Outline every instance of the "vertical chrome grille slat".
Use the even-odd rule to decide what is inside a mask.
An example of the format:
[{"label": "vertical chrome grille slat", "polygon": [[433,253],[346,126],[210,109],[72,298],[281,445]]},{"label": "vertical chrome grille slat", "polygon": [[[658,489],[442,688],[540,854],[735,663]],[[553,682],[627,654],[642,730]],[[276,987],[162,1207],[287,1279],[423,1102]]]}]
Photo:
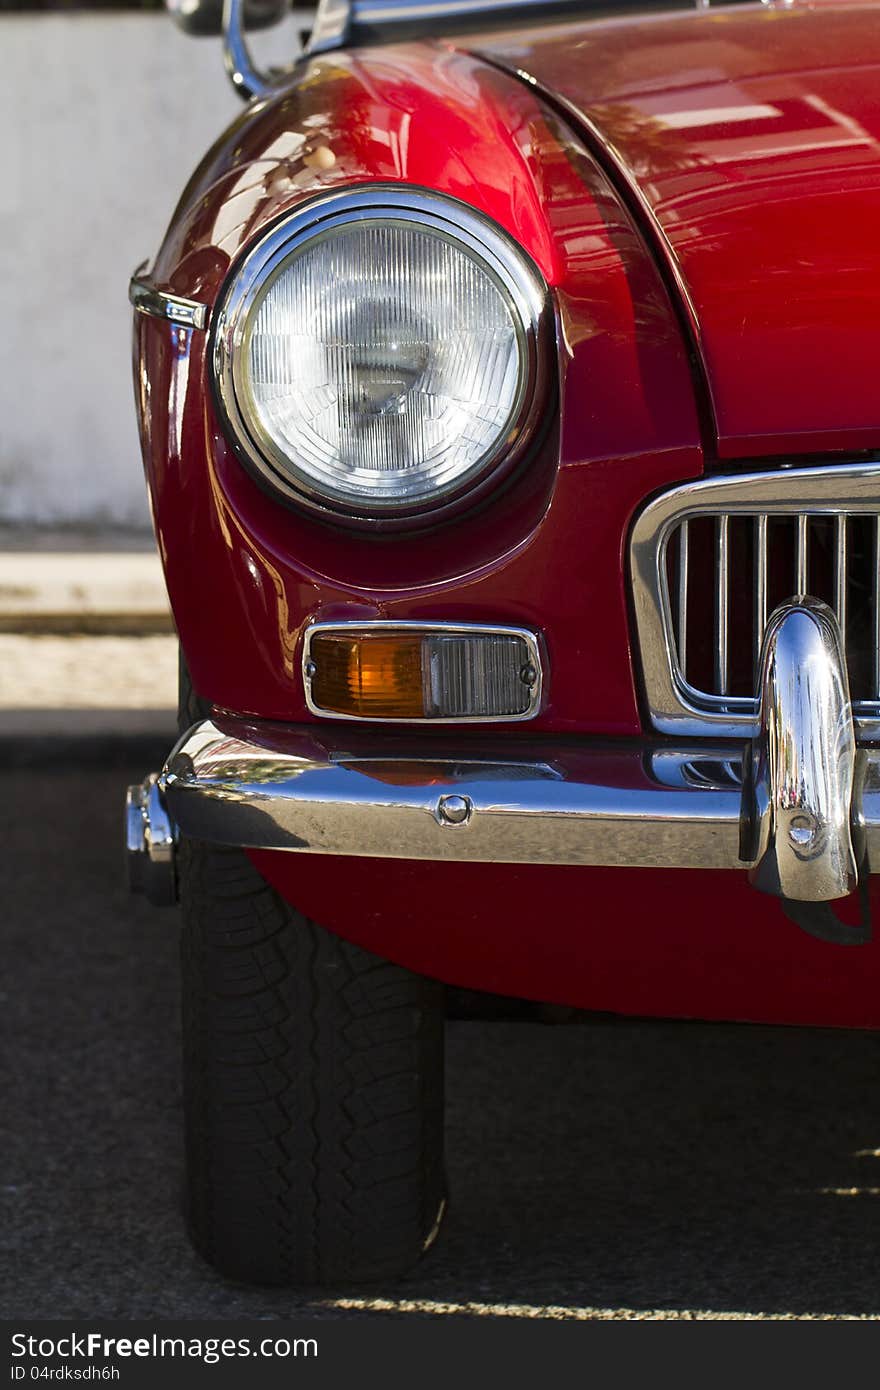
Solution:
[{"label": "vertical chrome grille slat", "polygon": [[807,514],[800,514],[797,519],[796,559],[795,572],[795,592],[799,597],[808,594],[809,584],[809,518]]},{"label": "vertical chrome grille slat", "polygon": [[[835,510],[826,514],[791,510],[786,512],[717,512],[710,516],[711,533],[702,532],[703,518],[685,517],[675,529],[668,574],[668,608],[674,663],[684,687],[694,696],[732,713],[755,705],[755,694],[749,687],[749,665],[756,669],[770,609],[793,594],[811,594],[833,606],[841,631],[845,651],[852,632],[865,633],[849,651],[851,697],[857,714],[870,708],[873,717],[880,718],[880,513],[874,512],[856,529],[850,524],[865,515]],[[704,608],[711,602],[711,618]]]},{"label": "vertical chrome grille slat", "polygon": [[847,629],[847,584],[848,580],[847,557],[848,517],[844,514],[838,514],[835,519],[835,595],[834,608],[841,631],[843,651],[846,651]]},{"label": "vertical chrome grille slat", "polygon": [[686,675],[687,667],[687,601],[688,597],[689,539],[688,521],[684,520],[679,529],[678,613],[678,646],[679,666],[682,674]]},{"label": "vertical chrome grille slat", "polygon": [[[753,735],[757,712],[754,665],[771,611],[800,587],[835,610],[844,640],[853,709],[860,738],[880,739],[880,461],[798,465],[708,476],[676,486],[648,500],[634,521],[630,543],[630,569],[644,695],[652,726],[661,733],[734,738]],[[686,555],[687,581],[683,592],[677,568],[680,554]],[[679,636],[683,637],[687,671],[679,665]],[[657,564],[661,546],[666,557],[664,566]],[[685,519],[688,536],[680,546]]]},{"label": "vertical chrome grille slat", "polygon": [[715,678],[717,694],[728,695],[729,671],[729,631],[728,627],[729,607],[729,517],[725,513],[717,517],[716,542],[715,578],[716,584],[716,657]]},{"label": "vertical chrome grille slat", "polygon": [[768,519],[766,513],[757,517],[755,525],[754,550],[755,587],[754,652],[755,670],[760,655],[767,618],[767,596],[768,592],[767,553]]}]

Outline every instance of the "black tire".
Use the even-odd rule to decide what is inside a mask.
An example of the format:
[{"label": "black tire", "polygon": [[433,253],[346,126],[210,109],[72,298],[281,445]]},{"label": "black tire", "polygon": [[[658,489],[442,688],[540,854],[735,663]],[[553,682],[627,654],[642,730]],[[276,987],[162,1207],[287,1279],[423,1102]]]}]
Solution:
[{"label": "black tire", "polygon": [[187,663],[182,648],[178,644],[178,731],[184,733],[195,724],[209,717],[212,708],[210,702],[204,699],[195,692]]},{"label": "black tire", "polygon": [[263,880],[242,851],[183,840],[178,858],[183,924],[182,948],[185,1118],[190,1222],[195,1246],[221,1272],[236,1279],[271,1284],[338,1284],[398,1277],[412,1265],[436,1234],[444,1203],[443,1142],[443,988],[326,932],[292,908]]}]

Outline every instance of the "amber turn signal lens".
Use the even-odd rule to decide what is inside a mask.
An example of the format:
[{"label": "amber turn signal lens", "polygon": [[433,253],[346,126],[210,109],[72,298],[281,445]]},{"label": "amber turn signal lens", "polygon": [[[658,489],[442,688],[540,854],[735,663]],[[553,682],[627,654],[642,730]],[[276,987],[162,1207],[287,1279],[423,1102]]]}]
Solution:
[{"label": "amber turn signal lens", "polygon": [[428,720],[525,719],[537,712],[541,691],[541,672],[537,644],[531,635],[515,630],[496,630],[474,626],[457,630],[444,627],[355,629],[329,626],[326,630],[315,629],[307,639],[305,677],[311,707],[316,713],[377,720]]},{"label": "amber turn signal lens", "polygon": [[312,700],[317,706],[328,711],[364,718],[417,719],[425,717],[425,703],[422,672],[422,634],[373,634],[354,636],[328,633],[314,637],[311,646],[311,659],[316,669],[312,681]]}]

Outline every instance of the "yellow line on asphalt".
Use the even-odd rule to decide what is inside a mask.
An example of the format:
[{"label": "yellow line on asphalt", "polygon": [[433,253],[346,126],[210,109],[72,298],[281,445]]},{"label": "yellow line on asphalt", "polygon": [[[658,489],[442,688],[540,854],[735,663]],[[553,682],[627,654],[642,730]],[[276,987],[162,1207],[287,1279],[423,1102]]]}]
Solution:
[{"label": "yellow line on asphalt", "polygon": [[428,1299],[394,1299],[379,1297],[344,1297],[320,1301],[319,1307],[345,1311],[359,1311],[381,1313],[402,1313],[435,1316],[458,1316],[552,1320],[557,1321],[626,1320],[880,1320],[880,1315],[753,1313],[728,1311],[615,1308],[582,1306],[439,1301]]}]

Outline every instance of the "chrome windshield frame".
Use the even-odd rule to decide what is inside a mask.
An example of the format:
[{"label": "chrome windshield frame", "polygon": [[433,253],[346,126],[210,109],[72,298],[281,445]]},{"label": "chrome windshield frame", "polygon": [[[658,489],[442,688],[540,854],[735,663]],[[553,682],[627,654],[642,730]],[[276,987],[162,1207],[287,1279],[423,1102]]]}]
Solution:
[{"label": "chrome windshield frame", "polygon": [[534,22],[613,17],[622,11],[640,13],[675,10],[704,10],[745,0],[615,0],[543,0],[319,0],[313,26],[305,51],[309,55],[353,45],[395,41],[400,39],[489,28],[495,25],[519,25]]}]

